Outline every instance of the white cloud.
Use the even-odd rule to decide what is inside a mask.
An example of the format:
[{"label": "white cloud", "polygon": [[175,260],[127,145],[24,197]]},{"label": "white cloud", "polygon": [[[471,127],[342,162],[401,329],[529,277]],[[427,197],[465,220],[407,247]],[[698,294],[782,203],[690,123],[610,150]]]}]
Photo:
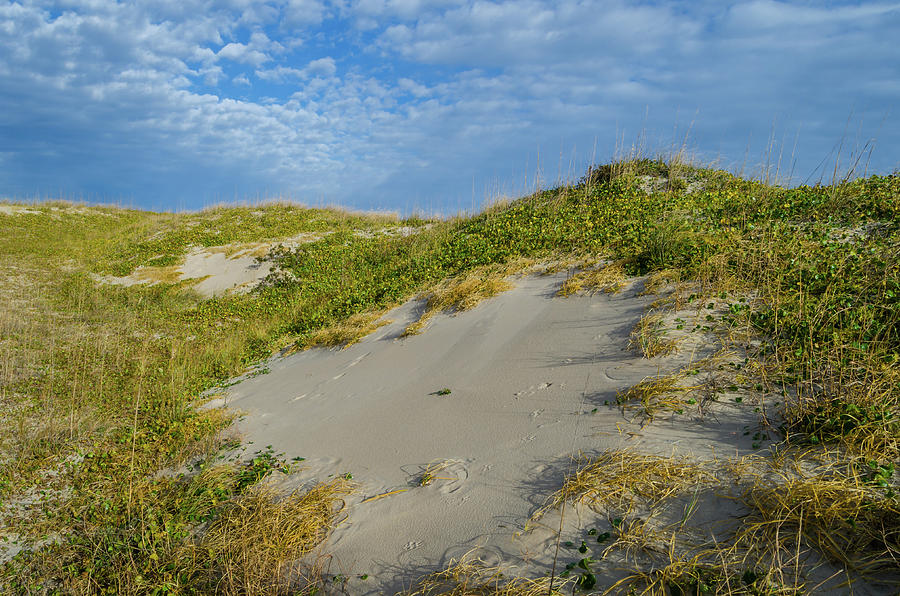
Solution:
[{"label": "white cloud", "polygon": [[256,66],[258,66],[271,59],[266,54],[257,50],[250,49],[248,45],[233,42],[227,44],[216,53],[218,57]]},{"label": "white cloud", "polygon": [[300,25],[317,25],[321,23],[326,15],[326,8],[324,4],[321,0],[288,0],[287,4],[284,9],[284,23],[291,26]]},{"label": "white cloud", "polygon": [[306,76],[321,76],[326,77],[333,76],[336,72],[337,68],[334,59],[330,57],[326,57],[314,60],[307,64],[303,71]]},{"label": "white cloud", "polygon": [[767,29],[787,27],[791,28],[836,25],[843,27],[862,21],[882,16],[900,10],[900,3],[884,3],[876,2],[843,6],[829,6],[824,3],[817,5],[800,5],[770,0],[755,0],[734,6],[730,12],[733,21],[751,29]]},{"label": "white cloud", "polygon": [[290,80],[300,80],[318,76],[321,77],[332,77],[336,72],[336,65],[334,59],[329,57],[324,57],[310,62],[302,69],[292,67],[278,66],[268,69],[255,71],[256,76],[263,80],[274,82],[284,82]]},{"label": "white cloud", "polygon": [[[509,179],[511,170],[533,168],[537,149],[555,155],[574,145],[586,156],[599,136],[601,157],[623,132],[627,143],[642,129],[669,131],[677,117],[685,128],[700,109],[692,134],[705,149],[742,157],[749,133],[764,143],[774,118],[792,131],[803,121],[802,148],[817,162],[830,138],[840,135],[850,109],[877,127],[884,110],[898,102],[896,69],[900,51],[889,32],[900,26],[897,3],[818,4],[764,1],[631,3],[623,0],[493,1],[358,0],[350,2],[307,0],[138,0],[128,3],[73,0],[55,17],[41,3],[0,4],[0,121],[6,158],[0,168],[1,192],[93,188],[170,197],[285,189],[365,205],[386,197],[401,209],[406,196],[470,201],[472,177]],[[200,91],[229,79],[241,87],[233,99]],[[885,125],[879,140],[881,146],[900,147],[898,128]],[[262,81],[286,83],[287,89],[261,86],[244,72],[249,69]],[[364,52],[374,39],[376,51]]]},{"label": "white cloud", "polygon": [[428,97],[432,92],[426,87],[408,78],[399,78],[397,84],[398,88],[404,91],[406,91],[417,97]]},{"label": "white cloud", "polygon": [[282,82],[287,79],[294,78],[300,79],[304,77],[304,74],[302,70],[290,67],[279,66],[277,67],[265,70],[256,70],[255,73],[260,79],[272,82]]}]

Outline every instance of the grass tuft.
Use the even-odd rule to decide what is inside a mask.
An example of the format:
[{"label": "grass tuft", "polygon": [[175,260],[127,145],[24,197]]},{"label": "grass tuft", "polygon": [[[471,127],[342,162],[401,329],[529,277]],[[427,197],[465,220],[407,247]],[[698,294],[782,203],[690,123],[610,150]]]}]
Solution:
[{"label": "grass tuft", "polygon": [[798,471],[790,475],[782,473],[773,478],[760,477],[742,495],[742,500],[753,512],[745,521],[740,540],[753,545],[772,544],[784,549],[798,548],[800,540],[814,547],[827,558],[866,576],[877,577],[889,571],[896,578],[900,556],[900,505],[892,488],[879,487],[877,467],[862,466],[860,470],[845,470],[839,474],[832,470],[808,475]]},{"label": "grass tuft", "polygon": [[740,566],[736,564],[718,563],[707,561],[707,553],[702,553],[686,559],[675,559],[660,568],[630,574],[606,590],[603,594],[638,594],[642,596],[683,596],[705,594],[714,594],[734,596],[779,596],[798,595],[807,593],[803,586],[786,586],[780,583],[773,570],[751,569],[740,570]]},{"label": "grass tuft", "polygon": [[514,285],[505,278],[520,269],[516,266],[506,265],[480,268],[463,275],[451,278],[437,285],[424,295],[425,304],[423,312],[418,320],[408,325],[404,331],[404,336],[415,335],[422,332],[430,319],[437,313],[447,311],[456,312],[470,310],[486,299],[511,289]]},{"label": "grass tuft", "polygon": [[625,285],[626,277],[623,263],[613,263],[602,267],[576,273],[565,281],[558,291],[558,295],[564,297],[582,293],[593,293],[600,291],[611,294],[619,292]]},{"label": "grass tuft", "polygon": [[629,349],[639,349],[645,358],[651,358],[672,354],[677,348],[677,340],[665,338],[665,331],[663,327],[662,315],[657,313],[647,314],[642,316],[630,334]]},{"label": "grass tuft", "polygon": [[568,582],[557,579],[551,590],[551,580],[547,578],[534,579],[510,576],[498,567],[488,567],[478,563],[466,562],[451,562],[447,569],[429,575],[421,579],[411,590],[401,593],[404,596],[527,596],[560,595]]},{"label": "grass tuft", "polygon": [[260,487],[229,504],[191,550],[192,562],[205,579],[201,581],[219,594],[273,594],[296,593],[297,589],[308,588],[318,582],[318,578],[306,575],[301,557],[310,553],[322,542],[333,527],[344,506],[341,498],[352,491],[352,486],[341,477],[327,484],[319,484],[303,494],[295,493],[283,498],[271,489]]},{"label": "grass tuft", "polygon": [[700,482],[710,481],[714,478],[711,473],[699,465],[682,458],[673,458],[641,454],[625,450],[609,450],[594,458],[584,460],[578,470],[568,478],[562,488],[551,496],[546,503],[535,515],[536,519],[549,510],[559,507],[565,502],[584,503],[596,510],[630,511],[637,502],[659,503],[680,494]]},{"label": "grass tuft", "polygon": [[638,402],[641,415],[651,420],[660,411],[680,412],[689,404],[686,400],[687,395],[699,389],[700,385],[685,385],[684,380],[688,377],[685,371],[679,371],[665,375],[645,378],[635,385],[617,395],[617,403],[629,408],[633,407],[629,402]]},{"label": "grass tuft", "polygon": [[384,313],[379,311],[377,312],[366,312],[353,315],[341,322],[315,332],[303,344],[303,348],[341,346],[345,348],[356,343],[382,326],[390,324],[390,320],[381,319]]}]

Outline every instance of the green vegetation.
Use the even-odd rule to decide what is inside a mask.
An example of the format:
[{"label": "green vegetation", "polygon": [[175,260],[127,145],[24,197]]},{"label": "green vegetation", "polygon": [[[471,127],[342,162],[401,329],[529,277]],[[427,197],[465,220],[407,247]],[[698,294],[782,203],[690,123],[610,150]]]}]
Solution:
[{"label": "green vegetation", "polygon": [[[225,592],[276,591],[283,567],[325,536],[332,518],[320,517],[313,528],[257,528],[292,538],[265,550],[216,542],[216,529],[246,527],[265,506],[331,511],[347,486],[331,486],[281,501],[251,487],[282,464],[272,453],[248,464],[218,462],[229,420],[195,408],[201,394],[282,348],[348,343],[374,328],[378,313],[424,292],[429,310],[463,308],[506,288],[502,276],[529,263],[560,261],[595,266],[601,257],[615,263],[585,281],[585,288],[616,288],[621,275],[651,274],[650,291],[690,281],[697,298],[728,295],[726,324],[765,339],[751,355],[766,391],[778,395],[785,448],[820,449],[841,481],[863,492],[829,491],[825,501],[806,497],[824,484],[807,479],[749,492],[746,500],[780,519],[783,532],[810,537],[799,542],[851,567],[880,566],[898,555],[894,466],[900,459],[900,176],[877,176],[833,185],[784,189],[680,164],[640,160],[593,168],[579,184],[542,191],[469,218],[430,222],[274,205],[252,208],[220,208],[184,215],[49,203],[29,207],[39,213],[0,214],[0,503],[6,540],[19,536],[33,546],[0,567],[0,583],[15,593],[189,593],[207,590],[212,580]],[[189,246],[234,248],[284,240],[303,233],[312,242],[270,251],[277,271],[255,292],[203,300],[182,283],[121,287],[97,283],[95,275],[128,275],[139,266],[169,267],[179,264]],[[677,567],[640,580],[682,594],[733,582],[735,593],[786,593],[788,584],[767,576],[764,590],[753,560],[723,569],[689,557]],[[635,339],[650,357],[663,348],[655,320],[648,318]],[[865,544],[850,538],[822,544],[848,517],[865,524]],[[648,385],[634,395],[650,409],[665,388]],[[248,560],[270,573],[269,578],[234,575]],[[478,593],[547,593],[539,586]],[[417,229],[410,235],[379,233],[401,226]],[[187,466],[201,470],[182,474],[157,474],[162,469],[181,471]],[[642,176],[662,176],[662,184],[648,184]],[[419,593],[436,593],[436,584],[423,584]],[[297,590],[314,590],[312,576]],[[871,538],[882,527],[884,540]],[[760,568],[773,563],[759,556]],[[741,293],[756,297],[740,303]]]}]

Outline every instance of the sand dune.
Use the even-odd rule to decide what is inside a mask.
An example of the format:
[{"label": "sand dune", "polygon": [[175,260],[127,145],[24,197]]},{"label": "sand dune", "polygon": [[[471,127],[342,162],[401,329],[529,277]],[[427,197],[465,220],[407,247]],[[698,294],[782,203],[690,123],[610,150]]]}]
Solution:
[{"label": "sand dune", "polygon": [[285,489],[351,472],[361,491],[348,501],[347,517],[324,547],[331,556],[330,573],[369,575],[365,581],[353,576],[347,587],[351,593],[392,593],[409,585],[411,579],[470,552],[488,562],[516,565],[534,577],[550,571],[557,539],[552,520],[532,531],[523,533],[530,516],[561,483],[575,453],[626,447],[663,455],[678,453],[706,459],[748,451],[749,445],[739,446],[740,429],[755,420],[749,409],[725,409],[715,419],[669,422],[662,420],[643,428],[613,405],[617,394],[650,375],[665,372],[710,354],[714,346],[650,360],[626,349],[627,336],[652,299],[635,295],[641,284],[633,281],[621,293],[561,298],[554,296],[564,275],[518,278],[515,288],[464,313],[436,317],[422,335],[400,338],[404,326],[413,320],[420,303],[413,301],[386,315],[393,322],[346,350],[315,349],[268,362],[270,372],[238,383],[212,405],[226,405],[246,413],[238,426],[249,452],[271,445],[287,457],[306,457],[304,472],[285,479]]}]

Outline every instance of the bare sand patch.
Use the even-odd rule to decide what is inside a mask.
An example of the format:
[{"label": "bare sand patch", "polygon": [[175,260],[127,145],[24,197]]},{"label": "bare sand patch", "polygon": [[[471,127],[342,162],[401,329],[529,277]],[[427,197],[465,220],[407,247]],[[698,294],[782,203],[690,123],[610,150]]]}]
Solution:
[{"label": "bare sand patch", "polygon": [[38,210],[34,210],[23,206],[17,205],[0,204],[0,215],[7,215],[12,216],[32,214],[42,214],[42,212]]},{"label": "bare sand patch", "polygon": [[643,379],[682,368],[717,351],[713,343],[650,359],[628,348],[629,335],[653,299],[638,295],[642,284],[631,281],[618,293],[556,297],[565,274],[516,278],[514,288],[463,313],[436,315],[425,334],[401,337],[423,306],[415,300],[384,315],[393,322],[344,350],[315,349],[268,361],[267,371],[233,386],[206,407],[231,406],[247,414],[237,424],[249,453],[268,445],[288,458],[304,457],[305,472],[282,479],[285,490],[350,473],[361,490],[348,499],[347,518],[324,547],[330,558],[330,572],[348,579],[345,589],[352,594],[394,593],[409,587],[418,576],[441,569],[464,556],[477,557],[489,565],[511,565],[530,578],[549,573],[558,554],[558,526],[568,531],[580,523],[576,514],[563,525],[552,512],[535,523],[530,519],[576,468],[578,456],[628,448],[649,454],[687,456],[702,462],[751,453],[751,439],[742,433],[759,420],[752,407],[731,402],[720,404],[714,415],[658,417],[650,426],[617,405],[617,396]]},{"label": "bare sand patch", "polygon": [[[272,249],[279,246],[289,249],[320,240],[334,232],[305,232],[282,240],[206,247],[193,247],[186,253],[183,264],[164,267],[139,267],[128,276],[94,276],[98,282],[127,286],[142,284],[169,283],[194,280],[192,287],[203,297],[208,298],[229,293],[242,293],[250,291],[266,278],[272,270],[273,263],[265,258]],[[378,236],[409,236],[429,227],[420,228],[402,226],[372,231],[356,230],[353,235],[362,238],[374,238]]]}]

